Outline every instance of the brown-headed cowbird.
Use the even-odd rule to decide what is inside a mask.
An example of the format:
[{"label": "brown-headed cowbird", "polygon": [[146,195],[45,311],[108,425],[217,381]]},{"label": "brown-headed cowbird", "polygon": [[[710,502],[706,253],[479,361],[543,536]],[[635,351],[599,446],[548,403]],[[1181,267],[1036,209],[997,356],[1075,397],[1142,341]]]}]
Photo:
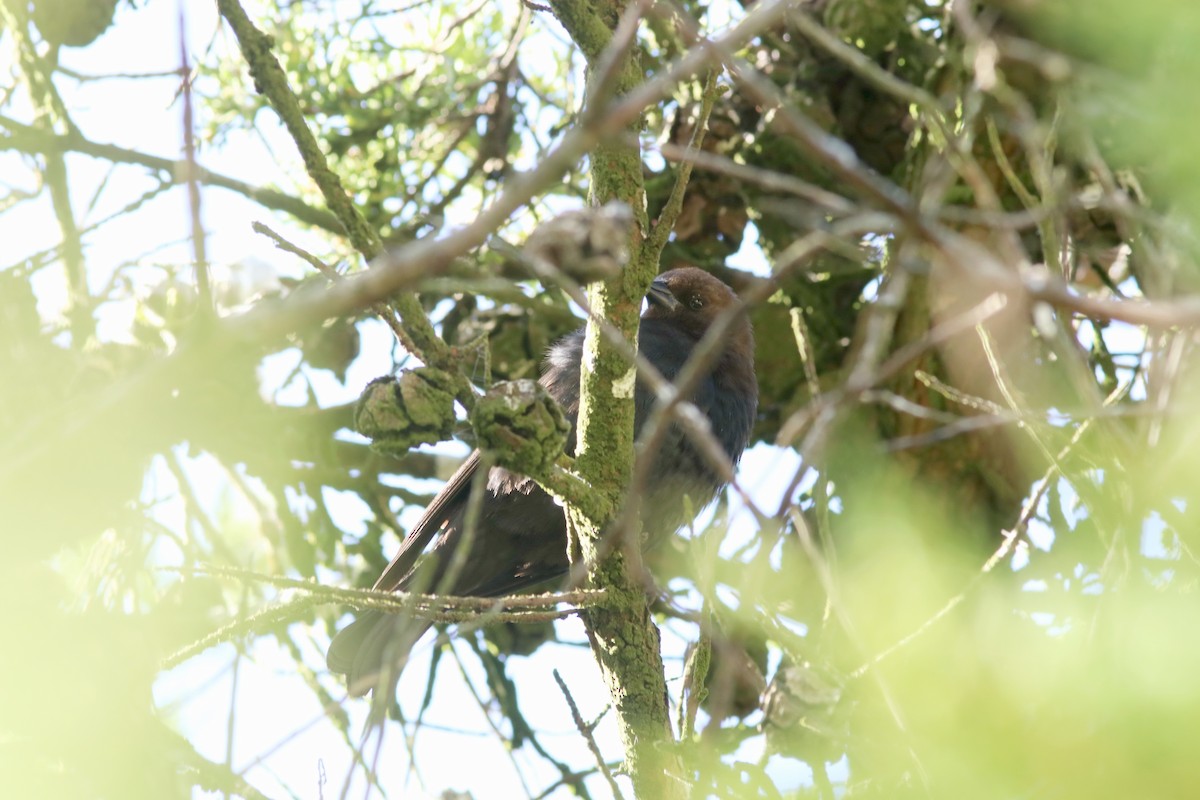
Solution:
[{"label": "brown-headed cowbird", "polygon": [[[422,590],[461,596],[499,596],[561,579],[568,571],[566,524],[563,509],[532,480],[495,466],[490,471],[471,548],[450,586],[443,586],[445,574],[464,539],[469,497],[480,457],[476,451],[458,469],[406,537],[400,549],[373,587],[379,591]],[[738,301],[728,285],[697,267],[670,270],[653,281],[639,330],[639,351],[669,380],[674,380],[715,317]],[[757,409],[758,393],[753,364],[753,335],[745,315],[732,328],[718,360],[689,399],[708,416],[713,433],[735,464],[747,445]],[[642,523],[651,536],[662,537],[686,523],[686,507],[701,508],[713,499],[724,483],[683,430],[672,425],[654,459],[653,477],[642,504]],[[376,684],[385,662],[393,675],[416,640],[431,623],[368,610],[332,640],[327,659],[331,672],[346,674],[351,693],[364,694]],[[577,416],[584,333],[582,328],[554,344],[548,353],[541,383],[562,407],[573,426]],[[635,395],[635,428],[640,431],[654,404],[653,394],[639,383]],[[418,558],[436,535],[430,555],[418,564]]]}]

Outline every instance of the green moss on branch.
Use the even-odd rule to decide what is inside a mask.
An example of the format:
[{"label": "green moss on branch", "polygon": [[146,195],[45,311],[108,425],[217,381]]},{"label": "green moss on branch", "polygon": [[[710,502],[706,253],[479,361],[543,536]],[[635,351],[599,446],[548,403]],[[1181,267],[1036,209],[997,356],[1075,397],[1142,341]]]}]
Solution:
[{"label": "green moss on branch", "polygon": [[[603,500],[605,513],[602,517],[568,505],[572,561],[586,564],[588,587],[603,588],[612,605],[588,611],[585,620],[615,708],[626,757],[625,767],[638,797],[667,799],[687,796],[678,751],[670,730],[659,635],[649,610],[636,535],[614,542],[607,540],[632,474],[634,410],[631,393],[620,388],[627,385],[632,367],[619,350],[604,339],[594,319],[588,325],[584,346],[576,465],[579,474]],[[599,205],[618,199],[633,208],[636,222],[631,234],[629,266],[616,278],[587,287],[592,311],[615,326],[630,343],[636,341],[641,302],[658,270],[657,254],[642,247],[647,227],[642,161],[638,147],[623,137],[609,137],[592,150],[590,204]],[[603,114],[606,98],[623,96],[636,87],[642,77],[635,45],[610,66],[605,59],[626,6],[618,2],[559,0],[552,5],[556,15],[587,57],[589,74],[588,109],[580,121],[585,125]],[[642,121],[638,118],[628,127],[634,143]]]}]

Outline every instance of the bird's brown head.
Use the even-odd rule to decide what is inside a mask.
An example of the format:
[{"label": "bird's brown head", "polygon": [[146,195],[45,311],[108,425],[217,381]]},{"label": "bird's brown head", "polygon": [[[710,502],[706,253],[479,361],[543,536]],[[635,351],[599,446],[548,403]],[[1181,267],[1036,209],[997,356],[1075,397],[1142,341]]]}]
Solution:
[{"label": "bird's brown head", "polygon": [[[665,272],[654,280],[647,295],[648,306],[643,318],[670,320],[675,325],[697,339],[701,338],[715,319],[724,311],[739,305],[741,301],[729,286],[709,273],[697,267],[682,267]],[[744,354],[753,354],[751,328],[748,319],[743,315],[730,331],[730,343]]]}]

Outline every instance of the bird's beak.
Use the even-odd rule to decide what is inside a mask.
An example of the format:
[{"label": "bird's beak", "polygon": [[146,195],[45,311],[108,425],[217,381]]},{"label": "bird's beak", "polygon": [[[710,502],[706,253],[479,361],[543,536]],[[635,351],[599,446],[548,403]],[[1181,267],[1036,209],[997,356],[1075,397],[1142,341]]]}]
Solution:
[{"label": "bird's beak", "polygon": [[647,295],[647,301],[652,305],[657,305],[669,312],[676,310],[681,304],[672,293],[663,279],[659,278],[653,281]]}]

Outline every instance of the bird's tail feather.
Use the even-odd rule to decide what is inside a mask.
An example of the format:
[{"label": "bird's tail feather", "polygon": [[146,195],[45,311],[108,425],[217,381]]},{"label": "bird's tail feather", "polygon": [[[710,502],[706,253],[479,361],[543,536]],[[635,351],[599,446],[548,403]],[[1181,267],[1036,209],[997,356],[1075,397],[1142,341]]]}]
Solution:
[{"label": "bird's tail feather", "polygon": [[414,619],[403,615],[367,611],[333,638],[327,656],[327,664],[331,672],[346,675],[350,695],[363,696],[379,686],[393,687],[414,645],[431,625],[429,620]]}]

